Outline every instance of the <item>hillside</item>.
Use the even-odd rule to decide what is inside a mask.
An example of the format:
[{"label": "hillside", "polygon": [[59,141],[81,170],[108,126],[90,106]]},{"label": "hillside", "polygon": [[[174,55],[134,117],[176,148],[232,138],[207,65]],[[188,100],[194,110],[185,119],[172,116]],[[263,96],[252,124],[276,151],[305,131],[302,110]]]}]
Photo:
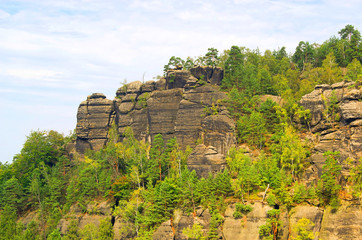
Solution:
[{"label": "hillside", "polygon": [[[128,83],[119,88],[113,101],[100,93],[92,93],[78,108],[76,131],[73,135],[65,137],[54,131],[37,131],[30,134],[21,152],[15,156],[13,163],[0,165],[0,239],[325,239],[359,239],[362,231],[362,211],[361,207],[362,189],[362,95],[361,36],[357,30],[352,29],[351,35],[343,35],[351,27],[340,30],[341,39],[332,38],[318,46],[301,41],[293,55],[288,56],[283,48],[262,54],[258,51],[235,46],[221,54],[211,47],[207,54],[196,59],[183,60],[173,56],[165,67],[165,75],[153,81]],[[340,50],[341,43],[346,47],[345,52]]]}]

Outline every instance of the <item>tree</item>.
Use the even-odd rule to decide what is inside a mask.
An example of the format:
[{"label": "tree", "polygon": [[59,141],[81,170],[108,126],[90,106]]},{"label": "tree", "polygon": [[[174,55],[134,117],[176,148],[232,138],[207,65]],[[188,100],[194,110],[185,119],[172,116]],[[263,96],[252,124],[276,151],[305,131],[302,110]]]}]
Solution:
[{"label": "tree", "polygon": [[218,65],[218,58],[219,60],[218,54],[218,50],[215,48],[208,48],[208,52],[205,55],[205,61],[206,65],[216,67],[214,66]]},{"label": "tree", "polygon": [[16,237],[20,232],[19,230],[16,222],[17,218],[16,209],[8,205],[5,205],[4,210],[0,212],[0,240],[9,240],[16,239]]},{"label": "tree", "polygon": [[60,134],[54,131],[36,131],[30,133],[22,149],[20,154],[18,154],[14,157],[14,161],[12,165],[12,168],[20,183],[24,188],[28,188],[30,183],[32,174],[35,168],[39,168],[42,163],[49,167],[53,166],[57,163],[59,158],[63,153],[63,146],[65,142],[64,137]]},{"label": "tree", "polygon": [[3,187],[3,194],[1,197],[1,205],[4,206],[8,206],[19,210],[24,208],[24,192],[18,180],[15,176],[12,176],[12,178],[5,182],[4,186]]},{"label": "tree", "polygon": [[280,210],[278,209],[272,209],[267,212],[268,218],[265,225],[261,225],[259,229],[259,235],[260,239],[265,240],[276,240],[279,232],[279,228],[281,225],[281,221],[279,220]]},{"label": "tree", "polygon": [[256,111],[254,111],[249,115],[245,115],[240,118],[237,122],[238,136],[241,140],[250,144],[258,147],[261,149],[264,145],[266,138],[267,129],[266,128],[266,123],[265,119],[261,113]]},{"label": "tree", "polygon": [[359,198],[360,202],[362,198],[362,157],[361,157],[356,165],[350,169],[350,175],[349,180],[352,184],[353,188],[353,194],[354,196]]},{"label": "tree", "polygon": [[225,63],[225,76],[223,80],[222,81],[222,87],[225,89],[231,89],[235,84],[237,88],[238,86],[238,76],[241,72],[243,61],[243,56],[240,48],[236,46],[232,46],[228,55],[228,58]]},{"label": "tree", "polygon": [[319,194],[322,200],[327,204],[331,204],[333,208],[337,208],[339,204],[338,194],[342,186],[339,183],[341,174],[342,166],[338,163],[338,159],[340,156],[339,152],[332,152],[328,151],[323,154],[326,158],[325,166],[324,164],[323,168],[322,175],[320,180],[318,184],[319,184],[318,188]]},{"label": "tree", "polygon": [[282,46],[284,47],[279,48],[281,49],[277,48],[279,49],[275,51],[273,51],[273,56],[278,60],[282,60],[284,58],[288,58],[288,55],[286,51],[286,47]]},{"label": "tree", "polygon": [[186,167],[182,172],[180,177],[178,180],[178,185],[180,189],[181,202],[183,207],[189,209],[187,208],[191,208],[194,216],[196,215],[196,207],[200,199],[200,197],[198,194],[198,185],[199,181],[195,171],[194,169],[191,173]]},{"label": "tree", "polygon": [[186,62],[179,57],[172,56],[169,60],[168,65],[167,63],[164,67],[164,74],[166,74],[168,70],[175,68],[179,66],[183,66],[185,63]]},{"label": "tree", "polygon": [[39,236],[39,227],[37,223],[33,220],[27,225],[27,228],[23,236],[24,240],[33,240],[40,239]]},{"label": "tree", "polygon": [[342,39],[348,39],[346,40],[351,41],[352,35],[353,34],[355,33],[355,30],[353,26],[348,24],[349,25],[347,25],[337,33],[341,34],[340,35]]},{"label": "tree", "polygon": [[47,239],[50,240],[62,240],[61,234],[60,233],[58,229],[54,229],[48,236]]},{"label": "tree", "polygon": [[70,224],[68,228],[68,232],[66,234],[64,238],[66,240],[77,240],[79,239],[78,226],[77,221],[75,220],[71,220]]},{"label": "tree", "polygon": [[299,137],[291,126],[286,126],[284,129],[284,133],[280,136],[280,140],[272,145],[272,151],[275,158],[279,159],[281,167],[291,173],[294,181],[298,175],[304,167],[306,157],[309,155],[308,149],[307,149],[305,144],[301,141]]},{"label": "tree", "polygon": [[336,59],[333,53],[331,51],[326,57],[324,61],[323,59],[322,70],[321,83],[332,84],[337,82],[340,81],[341,77],[341,71],[336,62]]},{"label": "tree", "polygon": [[150,150],[150,159],[148,169],[148,175],[149,181],[153,181],[157,179],[162,180],[162,167],[164,162],[163,155],[164,142],[163,137],[161,134],[157,134],[154,138],[151,149]]},{"label": "tree", "polygon": [[299,69],[303,69],[304,71],[304,65],[307,63],[314,63],[314,57],[315,51],[313,45],[312,45],[308,42],[300,41],[297,47],[296,48],[295,52],[292,57],[293,62],[296,63]]},{"label": "tree", "polygon": [[351,63],[348,64],[347,69],[347,76],[348,80],[360,82],[362,81],[362,67],[361,63],[357,59],[353,59]]},{"label": "tree", "polygon": [[351,62],[354,58],[358,59],[360,61],[362,60],[361,45],[361,36],[360,32],[351,25],[346,25],[344,28],[339,31],[342,40],[346,40],[347,41],[346,54],[347,61],[346,62],[347,64]]}]

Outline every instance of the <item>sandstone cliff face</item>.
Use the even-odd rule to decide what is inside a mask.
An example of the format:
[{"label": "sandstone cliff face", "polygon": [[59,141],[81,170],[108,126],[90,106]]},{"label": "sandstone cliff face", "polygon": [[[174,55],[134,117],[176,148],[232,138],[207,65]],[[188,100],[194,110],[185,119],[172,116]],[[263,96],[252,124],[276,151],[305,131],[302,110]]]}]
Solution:
[{"label": "sandstone cliff face", "polygon": [[99,150],[105,143],[107,139],[108,133],[107,129],[110,127],[115,115],[114,111],[113,102],[110,100],[106,99],[105,95],[99,93],[95,93],[89,96],[88,96],[87,100],[82,102],[78,108],[77,119],[76,134],[77,132],[76,150],[80,153],[84,153],[86,149],[90,149]]},{"label": "sandstone cliff face", "polygon": [[[356,83],[350,82],[342,82],[331,85],[317,85],[314,91],[302,97],[300,104],[311,111],[311,117],[310,126],[313,133],[318,133],[313,136],[316,142],[311,159],[312,166],[307,173],[308,178],[315,179],[318,175],[320,176],[325,160],[323,153],[329,151],[339,151],[341,156],[340,163],[343,168],[343,175],[347,178],[347,173],[350,167],[354,165],[358,159],[362,157],[362,90]],[[348,165],[344,162],[348,158],[352,161]],[[333,107],[335,111],[327,111]]]},{"label": "sandstone cliff face", "polygon": [[[116,125],[121,136],[127,127],[132,127],[136,139],[147,142],[151,142],[156,134],[162,134],[165,140],[175,137],[183,150],[186,146],[195,147],[197,139],[202,141],[207,147],[211,147],[217,156],[219,164],[209,168],[214,162],[200,163],[204,156],[200,154],[199,149],[193,156],[194,165],[202,164],[194,167],[200,176],[222,169],[225,165],[224,156],[230,147],[235,144],[235,123],[229,116],[227,111],[220,102],[227,97],[225,93],[219,91],[217,85],[221,83],[223,72],[221,68],[203,67],[197,67],[190,71],[182,70],[170,70],[165,77],[156,82],[150,81],[145,83],[133,82],[118,89],[116,93],[116,98],[112,101],[107,99],[101,94],[93,94],[85,101],[81,103],[78,109],[76,135],[77,133],[76,148],[77,152],[82,154],[88,149],[99,150],[107,141],[108,131],[112,124]],[[217,108],[217,112],[210,113],[206,113],[204,109],[212,107]]]}]

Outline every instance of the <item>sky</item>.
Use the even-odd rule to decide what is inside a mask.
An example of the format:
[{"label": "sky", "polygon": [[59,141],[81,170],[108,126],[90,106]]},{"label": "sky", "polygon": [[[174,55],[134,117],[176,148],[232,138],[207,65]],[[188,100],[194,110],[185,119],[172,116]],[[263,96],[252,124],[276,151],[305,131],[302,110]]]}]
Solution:
[{"label": "sky", "polygon": [[116,91],[124,81],[149,80],[162,74],[163,67],[172,55],[183,58],[204,55],[210,47],[217,48],[220,52],[235,45],[263,51],[267,49],[273,50],[285,46],[288,52],[292,53],[300,41],[322,43],[334,35],[346,25],[351,24],[362,32],[362,0],[332,0],[328,1],[298,0],[182,0],[9,0],[0,0],[0,162],[11,163],[15,154],[19,153],[28,135],[33,131],[42,130],[55,130],[66,135],[76,128],[76,115],[79,104],[94,92],[104,93],[109,99],[113,99]]}]

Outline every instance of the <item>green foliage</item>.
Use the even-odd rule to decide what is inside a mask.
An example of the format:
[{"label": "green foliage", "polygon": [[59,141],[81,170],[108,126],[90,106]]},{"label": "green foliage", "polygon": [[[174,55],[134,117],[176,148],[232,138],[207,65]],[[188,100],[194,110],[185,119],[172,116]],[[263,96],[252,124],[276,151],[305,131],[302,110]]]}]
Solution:
[{"label": "green foliage", "polygon": [[183,229],[182,232],[188,239],[193,240],[204,240],[206,239],[203,232],[203,227],[199,224],[196,222],[195,222],[192,227],[193,228],[188,227]]},{"label": "green foliage", "polygon": [[340,156],[339,152],[325,152],[324,155],[326,159],[325,165],[323,166],[323,170],[321,178],[318,183],[318,192],[321,199],[323,201],[327,204],[331,204],[332,208],[337,208],[339,204],[338,196],[341,186],[339,182],[342,168],[338,161],[339,156]]},{"label": "green foliage", "polygon": [[296,179],[301,172],[306,166],[305,160],[309,155],[308,146],[300,140],[299,136],[296,133],[292,126],[285,126],[283,133],[278,136],[278,140],[271,146],[274,158],[279,159],[281,167],[292,174],[293,179]]},{"label": "green foliage", "polygon": [[23,235],[23,239],[26,240],[32,240],[41,239],[39,235],[39,227],[37,223],[33,220],[27,225],[27,228],[24,234]]},{"label": "green foliage", "polygon": [[72,220],[69,225],[67,234],[64,237],[65,240],[76,240],[80,238],[78,231],[78,225],[76,220]]},{"label": "green foliage", "polygon": [[105,219],[104,219],[100,221],[100,224],[98,232],[99,236],[99,240],[110,240],[114,239],[114,236],[113,227],[110,221]]},{"label": "green foliage", "polygon": [[239,218],[243,215],[245,215],[253,210],[253,207],[251,205],[247,205],[239,203],[236,203],[235,208],[236,208],[233,214],[234,219],[235,218]]},{"label": "green foliage", "polygon": [[1,205],[4,206],[8,206],[12,208],[19,209],[23,207],[24,197],[24,192],[18,180],[15,176],[12,176],[12,178],[6,181],[3,186],[3,193],[1,197]]},{"label": "green foliage", "polygon": [[255,145],[259,147],[261,149],[263,146],[266,139],[267,130],[266,126],[267,124],[266,120],[263,116],[263,114],[259,112],[254,111],[249,115],[245,115],[242,117],[237,121],[238,135],[239,139],[251,145]]},{"label": "green foliage", "polygon": [[354,196],[359,198],[361,202],[362,196],[362,158],[360,158],[358,163],[353,167],[350,170],[350,175],[349,180],[352,184],[353,188],[353,194]]},{"label": "green foliage", "polygon": [[346,75],[348,80],[352,81],[361,82],[362,80],[362,67],[361,62],[356,59],[353,59],[351,63],[348,64],[347,69],[347,75]]},{"label": "green foliage", "polygon": [[62,238],[60,233],[58,229],[54,229],[48,236],[47,239],[50,240],[61,240]]},{"label": "green foliage", "polygon": [[272,193],[269,193],[267,198],[266,199],[267,202],[269,206],[275,206],[277,204],[277,200],[276,196]]},{"label": "green foliage", "polygon": [[219,59],[218,54],[218,50],[214,48],[208,48],[208,52],[206,53],[204,59],[206,60],[204,60],[206,64],[206,65],[216,67],[214,66],[218,65],[218,61]]},{"label": "green foliage", "polygon": [[16,222],[17,218],[16,209],[10,206],[6,205],[5,206],[2,212],[0,212],[0,239],[3,240],[10,240],[15,239],[19,234],[20,236],[20,230]]},{"label": "green foliage", "polygon": [[277,239],[277,238],[279,231],[280,228],[282,224],[283,223],[279,220],[280,210],[276,209],[272,209],[274,210],[269,210],[267,214],[268,216],[268,220],[267,218],[266,224],[260,226],[259,229],[259,235],[260,239],[264,240],[268,240]]},{"label": "green foliage", "polygon": [[211,218],[209,226],[209,230],[207,234],[207,239],[210,240],[214,240],[219,239],[218,228],[220,226],[223,221],[221,215],[216,212],[212,212],[211,214]]},{"label": "green foliage", "polygon": [[292,237],[293,240],[311,240],[315,239],[315,236],[312,230],[315,224],[310,220],[306,218],[302,218],[298,220],[297,224],[293,227],[293,231],[296,233],[296,237]]}]

